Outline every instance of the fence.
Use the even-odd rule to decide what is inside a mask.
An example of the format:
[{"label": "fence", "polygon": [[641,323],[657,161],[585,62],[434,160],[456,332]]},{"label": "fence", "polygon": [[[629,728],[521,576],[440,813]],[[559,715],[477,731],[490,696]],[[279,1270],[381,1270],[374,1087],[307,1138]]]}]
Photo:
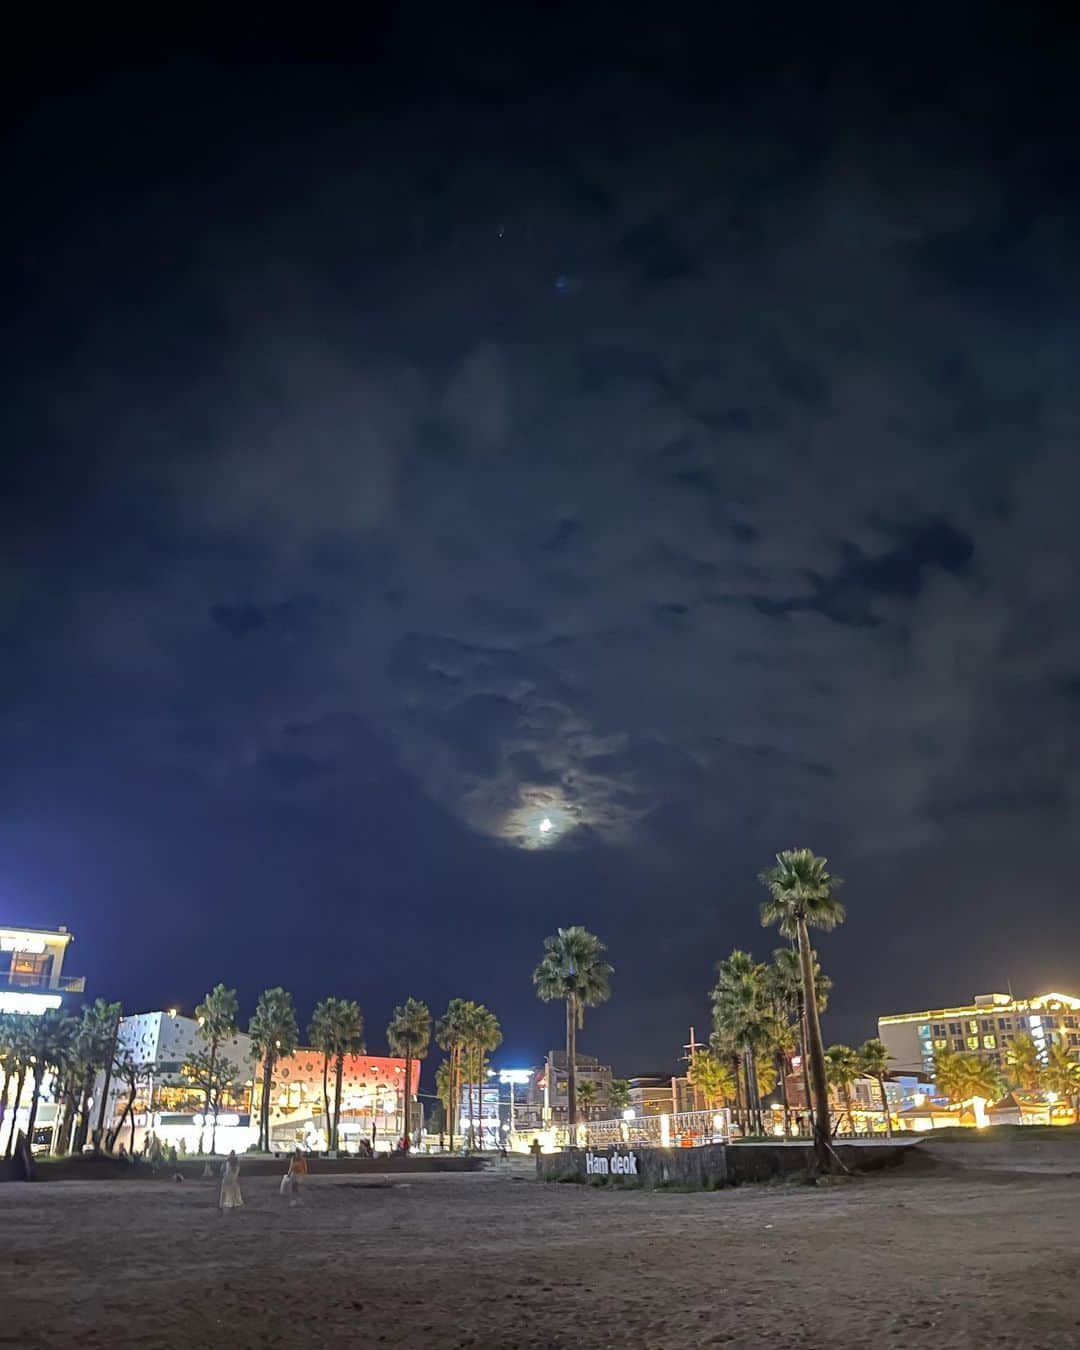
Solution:
[{"label": "fence", "polygon": [[[601,1149],[611,1146],[689,1147],[708,1144],[729,1142],[731,1135],[731,1118],[729,1109],[712,1111],[701,1111],[579,1122],[577,1129],[577,1146]],[[555,1149],[569,1147],[570,1132],[567,1126],[557,1126],[552,1130]]]}]

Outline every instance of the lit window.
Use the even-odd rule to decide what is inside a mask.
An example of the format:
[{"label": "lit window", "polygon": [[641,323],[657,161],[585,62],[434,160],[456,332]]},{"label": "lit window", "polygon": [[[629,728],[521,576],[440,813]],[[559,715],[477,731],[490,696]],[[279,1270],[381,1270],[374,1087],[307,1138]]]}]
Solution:
[{"label": "lit window", "polygon": [[997,1044],[995,1034],[983,1035],[983,1047],[986,1049],[995,1049]]},{"label": "lit window", "polygon": [[934,1049],[938,1051],[947,1049],[947,1040],[943,1038],[939,1038],[934,1040]]},{"label": "lit window", "polygon": [[977,1035],[972,1035],[967,1037],[967,1048],[970,1050],[979,1050],[979,1039]]},{"label": "lit window", "polygon": [[974,1033],[978,1031],[978,1023],[977,1019],[970,1019],[968,1022],[968,1032]]}]

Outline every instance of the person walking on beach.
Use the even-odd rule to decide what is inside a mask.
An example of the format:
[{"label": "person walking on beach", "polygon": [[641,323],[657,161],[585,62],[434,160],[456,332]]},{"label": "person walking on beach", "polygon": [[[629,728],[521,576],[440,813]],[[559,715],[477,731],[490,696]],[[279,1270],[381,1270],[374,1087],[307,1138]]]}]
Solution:
[{"label": "person walking on beach", "polygon": [[229,1152],[223,1171],[219,1203],[220,1210],[242,1207],[244,1203],[239,1183],[239,1164],[235,1150]]},{"label": "person walking on beach", "polygon": [[303,1203],[301,1195],[301,1179],[308,1176],[308,1167],[306,1159],[299,1146],[292,1155],[286,1179],[289,1198],[289,1207],[295,1207]]}]

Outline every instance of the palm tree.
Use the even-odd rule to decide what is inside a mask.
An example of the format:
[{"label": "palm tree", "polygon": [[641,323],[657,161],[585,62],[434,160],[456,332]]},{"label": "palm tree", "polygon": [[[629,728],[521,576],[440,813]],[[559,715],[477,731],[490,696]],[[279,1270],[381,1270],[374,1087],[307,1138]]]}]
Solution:
[{"label": "palm tree", "polygon": [[[805,1103],[809,1111],[812,1101],[810,1082],[809,1059],[807,1051],[808,1039],[804,1006],[801,964],[797,947],[789,946],[774,950],[773,963],[766,969],[766,981],[773,1004],[779,1016],[794,1026],[797,1032]],[[819,1016],[826,1011],[833,980],[822,973],[817,954],[812,952],[812,964],[817,1005]],[[786,1076],[784,1082],[786,1099]]]},{"label": "palm tree", "polygon": [[597,1103],[598,1093],[598,1088],[595,1080],[586,1080],[578,1084],[577,1093],[578,1104],[583,1108],[586,1121],[590,1119]]},{"label": "palm tree", "polygon": [[[469,1001],[463,1004],[462,1022],[464,1033],[463,1050],[469,1096],[468,1102],[470,1119],[470,1147],[477,1147],[476,1119],[482,1116],[482,1094],[486,1071],[487,1055],[501,1044],[502,1038],[501,1028],[495,1015],[484,1005]],[[476,1100],[476,1115],[474,1115],[474,1093]],[[482,1123],[479,1142],[482,1147]]]},{"label": "palm tree", "polygon": [[[347,1055],[358,1052],[362,1048],[364,1023],[359,1005],[355,1001],[328,997],[315,1006],[308,1033],[313,1047],[323,1054],[323,1097],[326,1145],[329,1150],[337,1151],[339,1144],[340,1109],[345,1059]],[[334,1063],[335,1077],[334,1109],[331,1115],[328,1088],[329,1065]]]},{"label": "palm tree", "polygon": [[1042,1085],[1049,1092],[1071,1104],[1075,1118],[1080,1120],[1080,1062],[1072,1058],[1068,1047],[1062,1041],[1055,1041],[1050,1047],[1048,1054],[1048,1061],[1042,1073]]},{"label": "palm tree", "polygon": [[426,1059],[430,1044],[432,1032],[432,1021],[430,1011],[425,1003],[409,997],[403,1005],[395,1008],[391,1021],[387,1028],[387,1035],[391,1050],[397,1055],[405,1059],[405,1079],[403,1087],[403,1110],[404,1126],[402,1134],[407,1152],[411,1146],[413,1125],[412,1102],[413,1098],[411,1077],[413,1061]]},{"label": "palm tree", "polygon": [[75,1150],[81,1150],[90,1135],[90,1102],[99,1070],[106,1069],[106,1078],[99,1108],[99,1120],[103,1126],[108,1089],[108,1083],[118,1030],[121,1005],[97,998],[92,1005],[85,1006],[69,1040],[64,1059],[65,1073],[73,1079],[73,1092],[79,1103],[79,1125],[75,1140]]},{"label": "palm tree", "polygon": [[718,980],[712,992],[714,1030],[720,1042],[732,1046],[740,1056],[748,1115],[747,1131],[764,1132],[756,1070],[756,1058],[769,1039],[773,1018],[766,994],[765,967],[745,951],[736,950],[717,966]]},{"label": "palm tree", "polygon": [[735,1095],[735,1076],[729,1064],[710,1051],[698,1051],[689,1067],[687,1077],[692,1087],[703,1096],[708,1109],[715,1109],[722,1106]]},{"label": "palm tree", "polygon": [[1010,1078],[1015,1086],[1025,1091],[1034,1093],[1039,1090],[1043,1066],[1033,1039],[1029,1033],[1019,1033],[1007,1048],[1005,1058]]},{"label": "palm tree", "polygon": [[[208,1061],[208,1081],[213,1082],[216,1075],[216,1063],[221,1045],[236,1035],[237,1029],[238,1001],[235,989],[229,989],[220,983],[206,995],[203,1002],[196,1007],[195,1013],[200,1035],[207,1047]],[[211,1155],[216,1151],[217,1111],[212,1115],[211,1134]],[[204,1120],[211,1115],[210,1089],[207,1085],[204,1115]],[[199,1152],[203,1152],[203,1132],[200,1131]]]},{"label": "palm tree", "polygon": [[133,1109],[140,1085],[154,1072],[155,1065],[135,1060],[128,1048],[121,1047],[115,1056],[113,1066],[115,1074],[126,1086],[128,1093],[122,1115],[107,1139],[107,1151],[112,1152],[123,1129],[126,1120],[130,1119],[131,1155],[135,1153],[135,1133],[136,1127],[135,1114]]},{"label": "palm tree", "polygon": [[0,1093],[0,1135],[2,1131],[12,1081],[18,1080],[18,1091],[14,1102],[13,1119],[17,1109],[26,1072],[26,1057],[23,1051],[25,1036],[23,1024],[26,1018],[17,1014],[0,1014],[0,1063],[3,1073],[3,1087]]},{"label": "palm tree", "polygon": [[878,1085],[886,1127],[887,1136],[891,1138],[893,1133],[890,1109],[885,1084],[885,1077],[890,1059],[887,1048],[881,1038],[870,1038],[864,1042],[858,1051],[858,1059],[861,1073],[875,1080]]},{"label": "palm tree", "polygon": [[825,1053],[827,1079],[829,1084],[839,1091],[844,1103],[850,1134],[856,1133],[850,1092],[851,1086],[860,1073],[859,1055],[853,1048],[842,1044],[833,1044]]},{"label": "palm tree", "polygon": [[450,1152],[454,1150],[455,1126],[459,1118],[462,1080],[462,1063],[465,1045],[466,1001],[455,997],[450,1002],[445,1013],[436,1023],[435,1032],[436,1044],[449,1054],[447,1080],[449,1098],[447,1104],[447,1125]]},{"label": "palm tree", "polygon": [[545,939],[543,957],[533,973],[533,982],[541,1001],[564,1001],[566,1008],[566,1048],[568,1083],[568,1126],[571,1146],[576,1145],[577,1097],[576,1036],[583,1023],[585,1008],[596,1006],[609,998],[612,967],[603,960],[604,946],[600,939],[580,926],[570,926]]},{"label": "palm tree", "polygon": [[57,1008],[34,1017],[27,1045],[32,1067],[33,1090],[26,1132],[27,1147],[32,1149],[34,1133],[43,1079],[47,1069],[58,1068],[69,1048],[75,1033],[76,1023]]},{"label": "palm tree", "polygon": [[628,1080],[612,1078],[608,1088],[608,1100],[610,1109],[615,1113],[619,1114],[629,1108],[631,1099],[631,1088]]},{"label": "palm tree", "polygon": [[1001,1095],[1002,1085],[1000,1073],[993,1064],[977,1055],[946,1051],[936,1053],[934,1065],[934,1080],[939,1093],[953,1103],[959,1104],[977,1097],[987,1100],[994,1100]]},{"label": "palm tree", "polygon": [[818,1166],[824,1170],[831,1168],[831,1134],[826,1070],[809,932],[810,926],[830,931],[843,921],[846,912],[833,893],[843,883],[826,871],[826,859],[804,848],[784,851],[776,855],[776,865],[762,874],[760,880],[769,892],[769,898],[761,906],[763,926],[778,926],[784,936],[795,940],[799,954],[807,1035],[807,1048],[814,1099],[814,1143]]},{"label": "palm tree", "polygon": [[249,1024],[249,1032],[254,1056],[262,1065],[262,1097],[260,1107],[259,1148],[269,1152],[270,1112],[274,1068],[279,1059],[294,1054],[298,1038],[298,1028],[292,996],[280,986],[265,991],[260,995],[255,1012]]}]

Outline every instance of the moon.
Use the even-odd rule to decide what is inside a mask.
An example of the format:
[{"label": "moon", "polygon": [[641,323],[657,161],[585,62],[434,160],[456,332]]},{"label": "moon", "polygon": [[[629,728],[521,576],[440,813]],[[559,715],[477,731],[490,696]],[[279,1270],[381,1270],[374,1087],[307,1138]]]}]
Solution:
[{"label": "moon", "polygon": [[538,827],[540,834],[547,834],[551,832],[553,828],[553,824],[549,817],[545,817],[540,822]]}]

